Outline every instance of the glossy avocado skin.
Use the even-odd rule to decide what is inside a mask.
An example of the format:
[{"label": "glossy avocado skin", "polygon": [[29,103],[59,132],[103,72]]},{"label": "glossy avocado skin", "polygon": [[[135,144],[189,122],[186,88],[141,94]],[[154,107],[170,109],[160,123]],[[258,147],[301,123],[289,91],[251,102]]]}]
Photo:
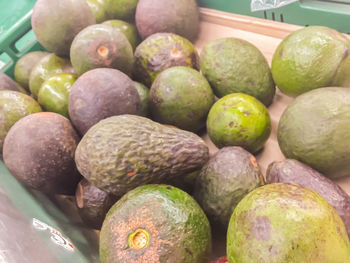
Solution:
[{"label": "glossy avocado skin", "polygon": [[[120,199],[109,211],[103,224],[100,236],[100,255],[101,263],[127,263],[131,262],[136,263],[152,262],[165,263],[207,263],[211,248],[211,232],[209,223],[204,213],[192,197],[178,188],[167,185],[143,185],[129,192]],[[148,234],[148,242],[146,246],[140,249],[134,249],[130,238],[134,232],[141,229]]]},{"label": "glossy avocado skin", "polygon": [[266,183],[276,183],[280,182],[297,184],[308,188],[320,194],[337,212],[342,219],[349,235],[350,233],[350,196],[341,188],[335,183],[317,171],[306,165],[296,160],[286,159],[279,162],[274,162],[269,165],[266,174]]},{"label": "glossy avocado skin", "polygon": [[202,139],[194,133],[173,128],[162,125],[144,117],[125,114],[104,119],[89,129],[80,142],[75,155],[75,159],[78,169],[84,177],[100,189],[119,196],[136,187],[144,184],[153,183],[159,183],[174,177],[183,175],[199,169],[205,164],[209,157],[208,148]]}]

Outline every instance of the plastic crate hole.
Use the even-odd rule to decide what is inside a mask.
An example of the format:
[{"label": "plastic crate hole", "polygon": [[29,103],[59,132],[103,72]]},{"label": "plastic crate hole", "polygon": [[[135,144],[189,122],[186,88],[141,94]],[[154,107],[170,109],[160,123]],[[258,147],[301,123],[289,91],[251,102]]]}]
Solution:
[{"label": "plastic crate hole", "polygon": [[267,14],[265,10],[264,13],[264,18],[267,19]]},{"label": "plastic crate hole", "polygon": [[280,21],[283,22],[284,22],[284,19],[283,14],[280,14]]},{"label": "plastic crate hole", "polygon": [[272,12],[272,20],[275,21],[275,14],[276,13]]},{"label": "plastic crate hole", "polygon": [[13,61],[10,56],[6,53],[5,54],[4,52],[0,54],[0,70],[4,68]]},{"label": "plastic crate hole", "polygon": [[32,29],[25,34],[17,41],[16,42],[14,46],[16,53],[17,51],[19,52],[23,51],[23,50],[35,41],[36,41],[36,38]]}]

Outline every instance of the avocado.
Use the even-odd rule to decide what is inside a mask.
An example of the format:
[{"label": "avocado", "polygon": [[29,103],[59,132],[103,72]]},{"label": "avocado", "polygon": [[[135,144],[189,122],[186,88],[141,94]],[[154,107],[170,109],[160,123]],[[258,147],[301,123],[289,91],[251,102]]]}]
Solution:
[{"label": "avocado", "polygon": [[92,12],[97,24],[101,23],[109,19],[106,8],[106,0],[86,0],[86,1]]},{"label": "avocado", "polygon": [[110,17],[110,19],[119,19],[123,20],[130,21],[134,20],[135,13],[137,4],[139,0],[104,0],[105,7],[107,11],[108,17]]},{"label": "avocado", "polygon": [[108,25],[100,24],[92,25],[85,28],[77,34],[72,43],[70,51],[70,56],[71,62],[76,73],[80,75],[90,70],[97,68],[112,68],[120,70],[128,75],[131,74],[133,63],[133,52],[132,47],[125,35],[118,30]]},{"label": "avocado", "polygon": [[134,51],[139,43],[140,43],[140,38],[138,34],[138,32],[135,26],[131,24],[121,20],[109,20],[102,23],[111,26],[116,29],[123,33],[126,36],[130,43]]},{"label": "avocado", "polygon": [[212,224],[226,230],[232,213],[236,206],[244,196],[256,188],[264,184],[264,178],[254,156],[247,151],[240,147],[224,147],[215,154],[201,170],[200,174],[197,178],[194,193],[194,197],[208,217]]},{"label": "avocado", "polygon": [[69,57],[69,50],[74,37],[84,28],[88,26],[96,23],[93,14],[85,0],[37,0],[34,6],[31,20],[31,24],[35,35],[40,44],[48,51],[56,53],[58,56]]},{"label": "avocado", "polygon": [[195,40],[199,32],[199,10],[195,0],[139,0],[136,11],[135,17],[137,28],[142,38],[144,39],[153,34],[161,32],[166,32],[178,34],[192,41]]},{"label": "avocado", "polygon": [[350,243],[343,222],[334,209],[317,193],[302,186],[286,183],[275,183],[266,185],[255,189],[242,199],[235,209],[230,220],[227,236],[227,256],[229,262],[242,263],[250,262],[259,263],[331,263],[348,263],[350,258]]},{"label": "avocado", "polygon": [[193,191],[194,191],[194,187],[196,179],[199,176],[200,170],[198,170],[193,172],[182,175],[179,176],[174,178],[170,178],[170,179],[165,181],[166,184],[174,186],[192,195]]},{"label": "avocado", "polygon": [[350,135],[349,131],[350,123],[350,88],[327,87],[313,90],[299,96],[286,108],[281,117],[278,126],[277,137],[280,148],[286,158],[298,160],[308,165],[330,178],[334,178],[346,176],[350,176]]},{"label": "avocado", "polygon": [[143,185],[129,192],[120,199],[109,211],[103,224],[100,236],[100,257],[101,263],[127,263],[131,262],[136,263],[154,262],[163,263],[207,263],[209,254],[211,249],[211,232],[209,223],[204,213],[192,197],[186,193],[175,187],[167,185]]},{"label": "avocado", "polygon": [[252,44],[242,39],[234,38],[231,37],[218,39],[210,42],[202,49],[200,56],[200,62],[202,73],[208,80],[213,89],[216,96],[220,98],[231,93],[244,93],[253,96],[262,102],[265,106],[269,106],[272,102],[275,94],[275,86],[268,63],[263,54]]},{"label": "avocado", "polygon": [[42,111],[41,107],[33,98],[25,94],[16,91],[8,90],[0,90],[0,154],[2,154],[4,140],[8,132],[13,125],[20,119],[30,114]]},{"label": "avocado", "polygon": [[36,51],[32,52],[30,52],[21,57],[16,63],[15,65],[14,74],[15,80],[24,88],[29,91],[29,80],[30,74],[35,65],[40,59],[49,54],[48,52]]},{"label": "avocado", "polygon": [[184,66],[194,68],[199,70],[199,56],[193,44],[188,40],[178,35],[170,33],[158,33],[150,36],[139,44],[136,49],[134,55],[134,62],[133,75],[136,80],[150,87],[157,76],[161,71],[174,66]]},{"label": "avocado", "polygon": [[101,229],[103,222],[108,211],[114,204],[118,199],[118,198],[101,190],[94,186],[85,179],[82,179],[79,183],[76,190],[76,202],[79,214],[83,222],[88,226],[94,229]]},{"label": "avocado", "polygon": [[26,94],[26,90],[19,85],[19,84],[14,81],[4,73],[2,72],[0,72],[0,90],[8,90],[17,91]]},{"label": "avocado", "polygon": [[78,78],[71,88],[68,103],[69,116],[73,124],[82,135],[86,133],[89,128],[101,120],[111,116],[125,114],[141,114],[141,103],[139,95],[132,80],[127,75],[116,69],[100,68],[86,72]]},{"label": "avocado", "polygon": [[161,123],[170,124],[182,129],[195,132],[206,126],[205,125],[208,113],[215,100],[214,94],[207,80],[197,71],[191,68],[180,66],[176,67],[172,67],[161,72],[153,83],[150,90],[149,99],[150,107],[153,119]]},{"label": "avocado", "polygon": [[34,98],[37,98],[39,92],[42,84],[46,80],[50,77],[56,74],[61,73],[75,73],[70,61],[67,59],[59,57],[52,53],[45,56],[36,63],[30,74],[29,83],[29,88]]},{"label": "avocado", "polygon": [[335,183],[310,167],[296,160],[288,159],[278,162],[272,162],[268,167],[266,174],[266,183],[276,183],[281,182],[297,184],[308,188],[318,193],[335,209],[342,220],[347,230],[348,235],[350,236],[350,196]]},{"label": "avocado", "polygon": [[77,185],[81,178],[76,168],[74,161],[74,155],[76,147],[79,141],[79,137],[68,119],[59,114],[48,112],[39,112],[27,116],[21,119],[14,124],[9,131],[5,139],[3,149],[3,158],[5,164],[13,176],[28,187],[50,194],[74,194]]},{"label": "avocado", "polygon": [[146,86],[141,83],[134,81],[135,87],[140,97],[141,105],[141,111],[140,115],[146,117],[149,115],[149,90]]},{"label": "avocado", "polygon": [[190,132],[172,128],[162,125],[144,117],[125,114],[104,119],[89,129],[80,142],[75,153],[75,159],[78,169],[84,177],[97,187],[107,192],[117,195],[123,194],[132,189],[140,185],[151,183],[161,183],[167,180],[199,169],[205,164],[209,157],[208,147],[200,137]]}]

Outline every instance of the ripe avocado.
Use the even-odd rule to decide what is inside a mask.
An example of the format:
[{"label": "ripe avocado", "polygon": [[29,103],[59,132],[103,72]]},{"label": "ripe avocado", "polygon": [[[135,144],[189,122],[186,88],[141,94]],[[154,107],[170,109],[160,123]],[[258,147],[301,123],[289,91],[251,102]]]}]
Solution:
[{"label": "ripe avocado", "polygon": [[71,62],[77,74],[80,75],[95,68],[113,68],[118,69],[129,75],[131,74],[133,63],[133,52],[132,47],[125,35],[118,30],[108,25],[102,24],[95,25],[92,25],[87,27],[77,34],[72,43],[70,51],[70,56]]},{"label": "ripe avocado", "polygon": [[82,75],[78,79],[73,85],[69,95],[68,108],[70,118],[73,124],[82,135],[86,133],[89,128],[101,120],[111,116],[125,114],[140,114],[141,110],[141,103],[139,95],[132,80],[127,75],[116,69],[100,68],[86,72]]},{"label": "ripe avocado", "polygon": [[254,189],[264,184],[264,179],[256,160],[254,156],[247,151],[240,147],[224,147],[215,154],[201,170],[200,174],[197,178],[194,193],[194,197],[200,205],[213,225],[217,225],[226,230],[232,213],[236,206],[244,196]]},{"label": "ripe avocado", "polygon": [[343,222],[334,209],[317,193],[307,188],[297,185],[286,183],[275,183],[266,185],[255,189],[242,199],[234,211],[230,220],[227,236],[227,255],[229,262],[242,263],[250,262],[259,263],[331,263],[348,263],[350,258],[350,243]]},{"label": "ripe avocado", "polygon": [[16,91],[8,90],[0,90],[0,156],[2,152],[4,140],[8,132],[13,125],[20,119],[30,114],[42,111],[40,105],[31,97],[25,94]]},{"label": "ripe avocado", "polygon": [[215,101],[214,94],[207,80],[197,71],[191,68],[179,66],[166,69],[160,73],[153,83],[150,90],[149,99],[152,116],[157,122],[173,125],[181,129],[187,130],[195,132],[206,126],[205,125],[208,113]]},{"label": "ripe avocado", "polygon": [[34,98],[37,98],[39,92],[42,84],[46,80],[50,77],[56,74],[61,73],[74,73],[74,70],[69,60],[64,58],[59,57],[54,54],[50,54],[45,56],[35,65],[30,74],[29,83],[29,88]]},{"label": "ripe avocado", "polygon": [[327,87],[329,88],[321,88],[310,91],[299,96],[286,108],[281,117],[278,126],[277,138],[281,150],[286,158],[298,160],[310,166],[330,178],[335,178],[345,176],[350,176],[350,134],[349,130],[350,124],[350,88]]},{"label": "ripe avocado", "polygon": [[68,119],[59,114],[48,112],[39,112],[27,116],[21,119],[14,124],[9,131],[5,139],[3,149],[3,158],[5,164],[13,176],[29,187],[49,194],[73,194],[81,177],[77,171],[74,161],[74,153],[79,140],[79,136],[73,128]]},{"label": "ripe avocado", "polygon": [[21,86],[27,90],[29,90],[29,80],[30,74],[32,70],[38,61],[45,56],[49,54],[50,53],[38,51],[33,51],[35,52],[30,52],[21,57],[16,63],[14,71],[14,75],[15,79]]},{"label": "ripe avocado", "polygon": [[76,191],[76,202],[79,214],[84,223],[88,226],[95,229],[101,229],[102,224],[108,211],[114,204],[118,199],[118,198],[101,190],[94,186],[85,179],[84,179],[79,182]]},{"label": "ripe avocado", "polygon": [[153,34],[163,32],[175,33],[191,40],[195,40],[199,31],[199,12],[197,4],[195,0],[140,0],[137,6],[135,19],[138,30],[142,38],[144,39]]},{"label": "ripe avocado", "polygon": [[135,79],[149,87],[150,87],[152,83],[160,72],[168,68],[176,66],[182,66],[191,67],[199,70],[199,56],[193,44],[188,40],[178,35],[170,33],[159,33],[152,35],[143,41],[136,49],[134,55],[134,70],[133,74]]},{"label": "ripe avocado", "polygon": [[335,183],[310,167],[296,160],[288,159],[280,162],[274,162],[269,165],[266,174],[266,183],[276,183],[281,182],[297,184],[308,188],[320,194],[337,212],[342,219],[350,237],[350,196]]},{"label": "ripe avocado", "polygon": [[19,85],[19,84],[14,81],[4,73],[2,72],[0,72],[0,90],[8,90],[17,91],[26,94],[26,90]]},{"label": "ripe avocado", "polygon": [[134,81],[135,87],[140,97],[141,105],[141,111],[140,116],[142,116],[147,117],[149,114],[149,89],[141,83],[137,82]]},{"label": "ripe avocado", "polygon": [[192,197],[186,193],[175,187],[167,185],[143,185],[129,192],[118,201],[109,211],[103,224],[100,236],[100,257],[101,263],[127,263],[131,262],[136,263],[154,262],[163,263],[207,263],[209,254],[211,249],[211,232],[209,223],[204,213]]},{"label": "ripe avocado", "polygon": [[172,128],[162,125],[144,117],[133,115],[120,115],[108,118],[101,121],[89,129],[80,142],[75,155],[75,159],[78,169],[84,177],[97,187],[105,191],[116,195],[120,195],[140,185],[151,183],[162,183],[170,178],[185,174],[199,169],[205,164],[209,157],[208,147],[200,137],[190,132]]},{"label": "ripe avocado", "polygon": [[31,24],[36,37],[42,46],[48,51],[56,53],[58,56],[69,57],[69,50],[74,37],[79,32],[84,28],[88,26],[96,23],[93,14],[85,0],[37,0],[34,6],[31,20]]}]

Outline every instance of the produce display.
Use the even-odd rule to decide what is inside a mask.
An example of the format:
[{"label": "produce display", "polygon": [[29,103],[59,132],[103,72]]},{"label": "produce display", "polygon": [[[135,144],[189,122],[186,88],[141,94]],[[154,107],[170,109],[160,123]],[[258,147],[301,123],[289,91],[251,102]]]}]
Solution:
[{"label": "produce display", "polygon": [[[32,15],[32,27],[38,42],[47,50],[27,53],[16,62],[14,80],[0,72],[0,149],[3,162],[14,177],[26,187],[51,196],[72,195],[81,223],[98,232],[101,263],[287,263],[350,263],[350,197],[334,180],[350,176],[350,39],[332,28],[309,26],[293,32],[284,39],[274,52],[271,67],[264,54],[254,43],[235,37],[218,38],[203,44],[201,51],[194,43],[201,29],[199,9],[195,0],[37,0]],[[270,137],[276,138],[276,146],[285,155],[285,160],[271,162],[265,174],[256,158],[266,147]],[[291,102],[278,120],[268,112],[281,92],[291,97]],[[226,253],[213,253],[219,235],[226,246]]]}]

